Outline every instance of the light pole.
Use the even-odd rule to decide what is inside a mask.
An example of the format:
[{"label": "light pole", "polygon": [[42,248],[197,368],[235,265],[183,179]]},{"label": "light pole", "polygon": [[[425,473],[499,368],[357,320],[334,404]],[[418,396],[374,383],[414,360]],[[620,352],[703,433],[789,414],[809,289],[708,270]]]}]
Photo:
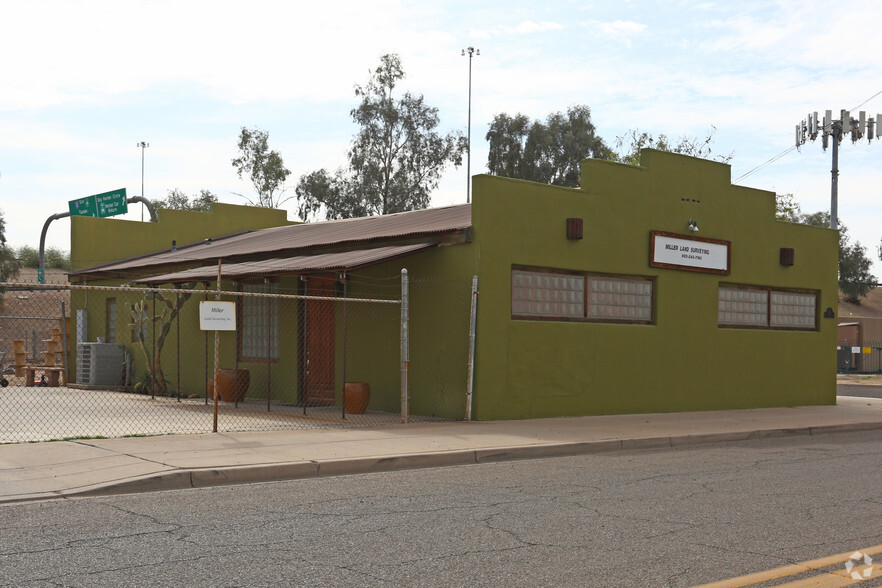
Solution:
[{"label": "light pole", "polygon": [[[144,173],[145,151],[148,146],[149,148],[149,143],[143,141],[139,141],[135,146],[141,148],[142,152],[141,179],[141,197],[145,197],[144,194]],[[141,220],[143,223],[143,212],[144,208],[142,205],[141,212]]]},{"label": "light pole", "polygon": [[470,149],[471,145],[470,140],[471,112],[471,90],[472,68],[472,59],[474,55],[480,55],[480,50],[473,47],[469,47],[462,50],[462,56],[468,55],[469,59],[468,111],[467,144],[467,203],[470,203]]}]

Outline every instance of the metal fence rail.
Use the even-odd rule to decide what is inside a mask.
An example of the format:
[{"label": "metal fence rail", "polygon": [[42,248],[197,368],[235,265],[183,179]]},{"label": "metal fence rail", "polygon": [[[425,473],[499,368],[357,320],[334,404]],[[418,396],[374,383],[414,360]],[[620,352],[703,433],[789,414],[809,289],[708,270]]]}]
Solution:
[{"label": "metal fence rail", "polygon": [[[465,281],[432,282],[410,281],[411,298],[402,300],[400,280],[390,278],[380,296],[363,296],[371,285],[354,277],[347,280],[318,281],[286,290],[276,282],[239,283],[220,291],[208,287],[158,288],[0,283],[5,292],[0,310],[0,363],[3,369],[0,393],[0,443],[98,436],[102,437],[226,431],[375,426],[406,422],[464,418],[467,387],[470,285]],[[235,328],[226,331],[200,330],[200,308],[218,301],[235,303]],[[410,307],[408,347],[403,346],[402,307]]]}]

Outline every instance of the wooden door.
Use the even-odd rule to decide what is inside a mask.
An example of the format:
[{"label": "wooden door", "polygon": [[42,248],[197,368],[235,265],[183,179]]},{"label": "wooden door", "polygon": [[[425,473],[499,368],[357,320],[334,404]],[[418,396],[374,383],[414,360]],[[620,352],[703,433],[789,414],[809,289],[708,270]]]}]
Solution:
[{"label": "wooden door", "polygon": [[[335,305],[333,301],[319,300],[305,300],[304,305],[304,323],[303,327],[304,349],[304,402],[309,405],[322,405],[333,404],[335,400]],[[309,277],[306,283],[306,296],[334,296],[335,278]]]}]

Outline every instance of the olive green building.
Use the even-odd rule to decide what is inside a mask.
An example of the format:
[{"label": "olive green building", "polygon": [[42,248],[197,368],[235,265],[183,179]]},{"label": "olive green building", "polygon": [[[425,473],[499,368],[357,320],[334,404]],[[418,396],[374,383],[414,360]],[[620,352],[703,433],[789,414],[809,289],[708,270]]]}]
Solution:
[{"label": "olive green building", "polygon": [[[472,204],[368,218],[299,225],[286,222],[283,212],[217,204],[210,213],[161,211],[158,223],[72,218],[72,280],[93,284],[198,284],[214,290],[218,258],[232,273],[222,273],[224,289],[241,289],[253,284],[283,292],[369,298],[389,295],[388,285],[404,268],[413,287],[409,302],[412,412],[462,419],[469,386],[463,371],[473,362],[472,418],[486,420],[601,414],[707,410],[835,403],[837,275],[837,232],[776,220],[774,193],[731,185],[729,165],[645,149],[638,167],[597,160],[583,160],[581,189],[571,189],[491,176],[474,177]],[[326,323],[337,357],[344,337],[349,350],[345,378],[372,382],[371,410],[397,410],[400,399],[399,307],[375,311],[376,323],[350,321],[343,334],[340,304]],[[302,311],[281,314],[269,329],[279,331],[262,350],[273,357],[264,362],[246,355],[243,333],[224,333],[222,364],[248,367],[260,393],[302,402],[305,391],[304,357],[309,345]],[[190,369],[181,373],[184,391],[204,389],[202,334],[193,304],[180,309],[180,351]],[[113,331],[117,341],[131,344],[130,325],[109,315],[107,292],[73,292],[72,308],[88,308],[88,339]],[[478,284],[474,355],[469,358],[468,309],[446,303],[450,283],[468,300],[473,275]],[[343,376],[338,360],[325,402],[338,402]],[[177,355],[177,340],[167,343],[168,354]]]}]

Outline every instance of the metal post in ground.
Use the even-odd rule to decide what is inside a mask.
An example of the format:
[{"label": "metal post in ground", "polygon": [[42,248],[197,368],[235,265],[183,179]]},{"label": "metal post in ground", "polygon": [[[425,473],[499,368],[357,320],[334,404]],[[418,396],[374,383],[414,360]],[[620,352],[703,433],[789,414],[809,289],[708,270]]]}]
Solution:
[{"label": "metal post in ground", "polygon": [[[214,344],[215,342],[214,357],[214,399],[213,432],[218,432],[218,417],[219,403],[218,399],[219,395],[218,391],[219,355],[219,331],[215,328]],[[216,300],[219,301],[221,297],[221,282],[222,260],[218,258],[217,288],[216,293]]]},{"label": "metal post in ground", "polygon": [[409,359],[409,305],[408,272],[406,268],[401,270],[401,348],[400,352],[401,358],[401,423],[407,423],[409,419],[409,396],[408,381]]},{"label": "metal post in ground", "polygon": [[346,410],[345,406],[346,398],[346,371],[347,347],[347,306],[346,302],[347,292],[347,280],[344,272],[343,277],[343,347],[342,370],[342,384],[341,397],[342,419],[345,420],[346,416]]},{"label": "metal post in ground", "polygon": [[[180,359],[181,352],[180,341],[180,315],[178,315],[176,323],[176,334],[177,340],[176,344],[177,350],[176,383],[177,393],[177,402],[181,402],[181,393],[180,376],[181,372]],[[176,291],[176,307],[180,313],[180,293]],[[180,285],[175,285],[176,290],[180,288]]]},{"label": "metal post in ground", "polygon": [[[271,313],[272,307],[272,298],[266,298],[266,306],[267,310],[266,315],[267,326],[266,355],[267,385],[267,411],[271,413],[271,343],[272,325],[271,327],[272,317]],[[265,279],[265,291],[268,295],[271,292],[269,279]]]},{"label": "metal post in ground", "polygon": [[150,324],[151,335],[152,339],[151,356],[151,398],[155,399],[156,388],[157,386],[156,372],[157,368],[156,361],[156,331],[155,327],[156,311],[156,292],[152,291],[152,314]]}]

